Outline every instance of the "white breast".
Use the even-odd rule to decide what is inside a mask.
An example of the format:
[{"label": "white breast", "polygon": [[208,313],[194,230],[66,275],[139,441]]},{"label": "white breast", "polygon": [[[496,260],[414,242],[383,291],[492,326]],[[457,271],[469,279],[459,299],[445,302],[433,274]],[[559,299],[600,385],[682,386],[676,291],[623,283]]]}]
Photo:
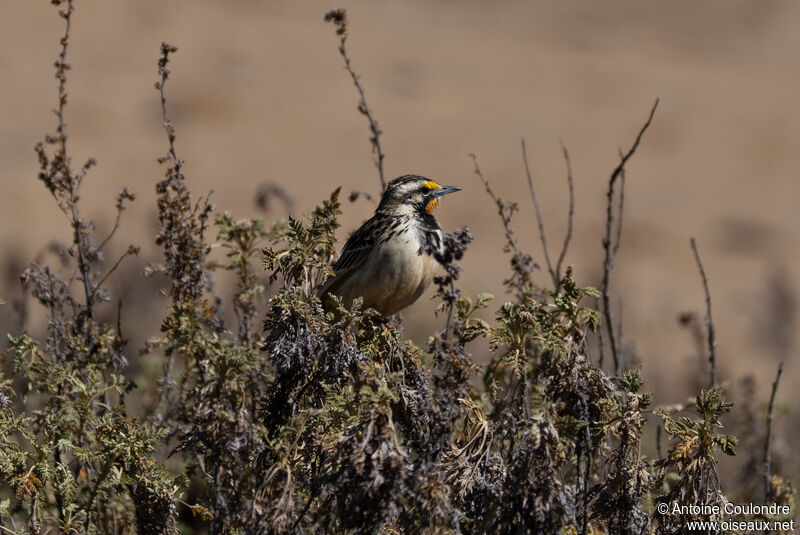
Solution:
[{"label": "white breast", "polygon": [[429,286],[439,265],[432,255],[424,252],[420,255],[420,234],[412,224],[385,242],[376,245],[369,257],[358,273],[354,273],[341,290],[341,294],[345,301],[349,301],[361,295],[364,299],[364,306],[374,308],[386,316],[394,314],[416,301]]}]

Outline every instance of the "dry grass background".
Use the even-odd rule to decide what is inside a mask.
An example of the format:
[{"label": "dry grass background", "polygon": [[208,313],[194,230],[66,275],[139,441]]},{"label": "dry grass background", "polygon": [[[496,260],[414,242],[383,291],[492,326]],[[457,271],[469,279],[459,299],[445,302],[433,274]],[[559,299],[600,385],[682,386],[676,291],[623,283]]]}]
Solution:
[{"label": "dry grass background", "polygon": [[[260,2],[253,0],[93,1],[78,4],[71,41],[68,132],[75,159],[98,158],[82,196],[99,228],[111,228],[113,197],[126,184],[139,196],[129,209],[117,244],[137,243],[152,260],[156,224],[154,184],[163,174],[156,160],[164,146],[155,82],[157,49],[163,39],[181,47],[172,64],[171,113],[193,192],[212,190],[217,206],[240,217],[278,217],[286,213],[279,204],[265,215],[252,200],[260,183],[275,182],[291,193],[296,214],[310,209],[336,186],[377,192],[377,173],[370,161],[365,120],[355,111],[356,95],[337,52],[333,29],[321,21],[326,8],[347,7],[351,25],[348,49],[383,129],[387,176],[416,172],[465,189],[438,209],[445,230],[468,224],[477,238],[463,262],[465,291],[499,293],[506,268],[500,223],[472,170],[467,152],[476,152],[485,174],[502,198],[518,200],[523,210],[514,221],[527,250],[542,259],[518,142],[525,135],[551,244],[559,244],[565,228],[566,186],[558,138],[563,138],[572,156],[577,198],[575,236],[567,261],[576,265],[579,283],[597,284],[601,273],[601,240],[606,182],[621,146],[628,147],[656,96],[662,99],[654,123],[628,167],[624,236],[614,275],[615,295],[623,301],[624,345],[634,344],[649,389],[663,402],[683,400],[693,349],[689,334],[678,326],[677,315],[687,310],[703,311],[703,296],[688,240],[696,235],[710,281],[718,335],[720,378],[734,382],[744,374],[755,373],[762,401],[779,360],[787,360],[779,403],[796,408],[798,303],[800,243],[798,228],[800,110],[795,106],[800,57],[799,4],[792,2],[723,1],[507,2]],[[0,27],[0,247],[5,268],[0,297],[14,299],[19,263],[38,256],[53,237],[67,243],[71,234],[37,178],[33,145],[54,128],[55,82],[52,73],[62,22],[44,1],[19,0],[6,4]],[[137,347],[136,333],[152,333],[167,302],[155,297],[154,284],[136,277],[142,262],[124,278],[125,321]],[[423,299],[405,314],[410,336],[422,341],[430,331],[430,304]],[[373,206],[362,200],[345,207],[341,237],[369,216]],[[4,333],[15,324],[10,307],[3,307],[0,316]]]}]

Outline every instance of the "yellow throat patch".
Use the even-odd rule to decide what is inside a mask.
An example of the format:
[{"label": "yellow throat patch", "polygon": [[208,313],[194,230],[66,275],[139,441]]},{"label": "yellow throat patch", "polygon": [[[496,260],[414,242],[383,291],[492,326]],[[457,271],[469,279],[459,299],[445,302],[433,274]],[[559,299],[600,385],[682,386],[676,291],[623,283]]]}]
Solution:
[{"label": "yellow throat patch", "polygon": [[[427,214],[432,214],[435,208],[440,204],[441,200],[440,197],[436,199],[432,200],[427,204],[425,209]],[[431,181],[427,181],[423,186],[428,188],[431,190],[436,190],[441,189],[441,186],[435,182]]]},{"label": "yellow throat patch", "polygon": [[440,204],[441,200],[441,199],[437,198],[437,199],[432,200],[427,204],[425,209],[427,214],[432,214],[435,208]]}]

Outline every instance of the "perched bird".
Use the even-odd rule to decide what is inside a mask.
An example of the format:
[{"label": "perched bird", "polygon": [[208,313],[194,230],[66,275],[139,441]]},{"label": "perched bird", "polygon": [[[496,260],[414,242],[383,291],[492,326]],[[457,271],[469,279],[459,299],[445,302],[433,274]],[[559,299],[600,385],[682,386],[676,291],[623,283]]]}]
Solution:
[{"label": "perched bird", "polygon": [[443,246],[441,227],[432,214],[444,195],[461,190],[454,186],[442,186],[434,181],[420,175],[403,175],[389,182],[374,215],[349,237],[338,260],[333,267],[335,275],[329,278],[319,292],[324,304],[328,294],[338,295],[347,307],[356,297],[363,297],[363,308],[375,308],[383,317],[391,316],[415,302],[431,283],[438,263],[434,256]]}]

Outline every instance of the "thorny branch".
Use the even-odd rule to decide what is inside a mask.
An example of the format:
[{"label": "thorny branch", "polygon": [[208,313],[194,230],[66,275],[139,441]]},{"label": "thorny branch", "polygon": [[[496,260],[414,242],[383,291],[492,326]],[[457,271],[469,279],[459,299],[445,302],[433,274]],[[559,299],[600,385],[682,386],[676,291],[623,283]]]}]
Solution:
[{"label": "thorny branch", "polygon": [[[631,148],[621,156],[620,162],[611,173],[608,183],[606,210],[606,228],[603,244],[605,255],[603,266],[603,277],[601,287],[601,298],[606,328],[608,332],[614,365],[615,374],[619,375],[621,371],[621,366],[617,336],[615,332],[610,302],[610,277],[619,244],[620,230],[617,231],[615,244],[613,240],[614,218],[614,201],[616,182],[623,177],[626,163],[636,151],[645,132],[650,125],[660,99],[656,99],[644,124],[640,129]],[[620,199],[620,212],[622,206]]]},{"label": "thorny branch", "polygon": [[703,286],[705,297],[707,311],[706,316],[706,323],[708,335],[707,339],[709,354],[710,378],[710,386],[713,387],[716,385],[716,342],[715,331],[712,314],[711,300],[707,277],[702,264],[696,244],[695,238],[691,238],[690,243],[701,278]]},{"label": "thorny branch", "polygon": [[324,21],[333,23],[337,27],[336,34],[340,36],[340,44],[338,49],[344,61],[346,70],[350,75],[359,94],[358,111],[367,118],[371,135],[369,139],[373,152],[376,156],[375,164],[378,170],[381,184],[381,192],[385,191],[386,185],[383,164],[385,156],[380,143],[380,137],[383,133],[382,129],[369,108],[364,90],[359,77],[353,69],[346,49],[347,31],[347,18],[345,9],[331,9],[325,13]]}]

